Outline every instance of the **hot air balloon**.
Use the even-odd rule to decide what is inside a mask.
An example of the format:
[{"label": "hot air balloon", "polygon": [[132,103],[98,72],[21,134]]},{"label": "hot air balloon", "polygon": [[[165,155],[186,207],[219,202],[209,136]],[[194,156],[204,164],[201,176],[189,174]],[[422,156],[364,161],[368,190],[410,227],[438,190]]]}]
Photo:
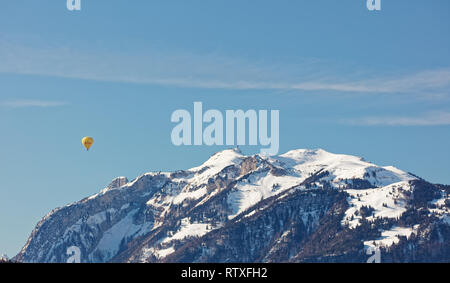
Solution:
[{"label": "hot air balloon", "polygon": [[88,151],[90,147],[91,147],[94,142],[93,138],[91,137],[85,137],[82,139],[82,143],[83,145],[86,149]]}]

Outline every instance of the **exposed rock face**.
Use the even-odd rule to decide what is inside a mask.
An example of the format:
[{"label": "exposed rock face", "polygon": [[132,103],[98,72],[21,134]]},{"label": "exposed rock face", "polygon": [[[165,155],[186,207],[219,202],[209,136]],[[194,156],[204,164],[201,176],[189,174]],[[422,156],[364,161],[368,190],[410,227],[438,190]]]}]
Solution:
[{"label": "exposed rock face", "polygon": [[128,183],[128,179],[125,177],[118,177],[114,179],[113,179],[111,183],[108,186],[109,189],[112,189],[121,187],[127,184]]},{"label": "exposed rock face", "polygon": [[320,150],[294,150],[277,157],[245,156],[238,150],[226,150],[215,154],[201,166],[187,170],[172,172],[147,173],[130,182],[124,177],[115,178],[107,187],[97,194],[51,212],[38,223],[24,247],[14,260],[26,262],[67,262],[67,248],[75,246],[80,249],[82,262],[364,262],[368,259],[367,248],[380,249],[382,262],[450,261],[450,248],[449,186],[435,185],[393,167],[381,167],[354,156],[333,154]]}]

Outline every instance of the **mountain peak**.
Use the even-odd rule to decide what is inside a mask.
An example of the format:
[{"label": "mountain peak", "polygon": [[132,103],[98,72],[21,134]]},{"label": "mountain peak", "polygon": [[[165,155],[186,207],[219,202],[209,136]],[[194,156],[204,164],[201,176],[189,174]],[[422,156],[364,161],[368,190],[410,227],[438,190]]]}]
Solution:
[{"label": "mountain peak", "polygon": [[210,156],[210,158],[205,162],[201,165],[197,167],[191,168],[190,171],[194,171],[207,167],[222,167],[222,168],[230,165],[238,163],[240,159],[242,159],[244,156],[240,150],[232,149],[227,149],[217,152]]}]

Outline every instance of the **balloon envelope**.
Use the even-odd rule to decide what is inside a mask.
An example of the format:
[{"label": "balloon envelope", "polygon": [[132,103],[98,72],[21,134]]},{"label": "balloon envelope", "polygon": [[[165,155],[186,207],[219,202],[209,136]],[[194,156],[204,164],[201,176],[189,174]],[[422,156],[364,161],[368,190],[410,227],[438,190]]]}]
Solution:
[{"label": "balloon envelope", "polygon": [[89,149],[92,145],[94,142],[93,138],[91,137],[84,137],[82,140],[82,142],[83,146],[87,149],[85,150],[89,150]]}]

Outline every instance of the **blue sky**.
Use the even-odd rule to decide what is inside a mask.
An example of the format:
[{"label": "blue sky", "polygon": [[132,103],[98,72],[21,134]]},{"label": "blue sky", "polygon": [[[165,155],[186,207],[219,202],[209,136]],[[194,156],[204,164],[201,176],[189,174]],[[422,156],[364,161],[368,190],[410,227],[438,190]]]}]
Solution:
[{"label": "blue sky", "polygon": [[[25,242],[37,222],[52,209],[76,201],[101,190],[112,178],[123,175],[131,179],[145,172],[182,169],[196,166],[222,147],[175,147],[170,140],[171,129],[170,114],[177,109],[193,110],[193,101],[202,101],[204,109],[280,109],[280,153],[297,148],[322,148],[331,152],[357,155],[380,165],[393,165],[434,182],[450,184],[449,164],[450,154],[450,53],[450,2],[445,0],[423,1],[382,0],[382,12],[368,12],[365,0],[327,1],[193,1],[106,1],[82,0],[82,11],[67,12],[65,0],[44,0],[38,1],[13,0],[1,2],[0,17],[0,252],[15,255]],[[91,151],[85,153],[79,140],[86,135],[94,136],[95,143]],[[244,147],[244,153],[257,153],[260,147]]]}]

